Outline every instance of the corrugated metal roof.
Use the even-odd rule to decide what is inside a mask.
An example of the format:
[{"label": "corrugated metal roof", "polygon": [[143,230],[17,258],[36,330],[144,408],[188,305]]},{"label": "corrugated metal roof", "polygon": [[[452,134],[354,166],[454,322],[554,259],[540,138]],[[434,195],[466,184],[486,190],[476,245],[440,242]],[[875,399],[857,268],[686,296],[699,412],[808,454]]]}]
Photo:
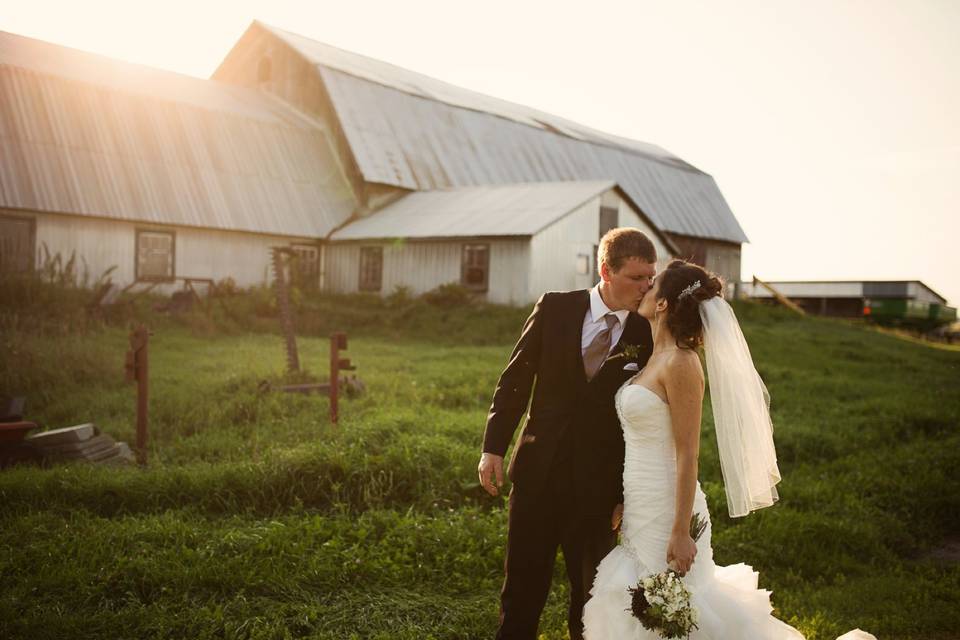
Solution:
[{"label": "corrugated metal roof", "polygon": [[276,101],[268,94],[229,84],[197,78],[160,69],[125,62],[99,55],[7,32],[0,31],[0,64],[27,69],[61,78],[92,84],[126,93],[166,100],[174,99],[179,103],[258,119],[275,123],[286,123],[301,126],[305,124],[304,118]]},{"label": "corrugated metal roof", "polygon": [[254,23],[284,40],[307,58],[315,63],[415,95],[452,105],[496,115],[544,130],[554,130],[573,138],[628,148],[682,167],[693,168],[663,148],[648,143],[615,136],[533,108],[471,91],[404,68],[328,45],[294,33],[255,21]]},{"label": "corrugated metal roof", "polygon": [[257,22],[318,67],[358,165],[367,181],[420,190],[497,183],[507,184],[542,181],[614,180],[659,228],[674,233],[743,243],[748,240],[711,176],[700,171],[659,147],[599,132],[552,115],[472,92],[392,65],[337,49]]},{"label": "corrugated metal roof", "polygon": [[272,96],[256,91],[129,64],[0,31],[0,207],[81,214],[147,222],[320,238],[348,218],[356,204],[325,133],[313,121]]},{"label": "corrugated metal roof", "polygon": [[371,215],[351,223],[333,234],[331,240],[338,240],[496,236],[530,236],[603,193],[615,187],[612,181],[591,181],[586,182],[536,183],[513,185],[473,187],[411,193]]}]

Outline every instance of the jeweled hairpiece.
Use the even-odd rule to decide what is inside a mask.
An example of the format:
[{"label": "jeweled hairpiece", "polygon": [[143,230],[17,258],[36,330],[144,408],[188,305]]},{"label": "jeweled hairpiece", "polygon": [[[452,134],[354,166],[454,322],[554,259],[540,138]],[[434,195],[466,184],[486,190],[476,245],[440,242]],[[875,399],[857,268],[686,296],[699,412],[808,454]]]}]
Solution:
[{"label": "jeweled hairpiece", "polygon": [[701,286],[701,282],[698,280],[693,283],[681,291],[677,299],[681,300],[686,297],[693,294],[693,292],[697,290]]}]

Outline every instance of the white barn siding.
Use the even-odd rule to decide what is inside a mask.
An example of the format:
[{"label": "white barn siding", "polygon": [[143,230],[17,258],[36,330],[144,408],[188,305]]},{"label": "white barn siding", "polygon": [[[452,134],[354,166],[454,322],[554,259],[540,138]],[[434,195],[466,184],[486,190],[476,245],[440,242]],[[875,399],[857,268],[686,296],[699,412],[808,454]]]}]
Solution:
[{"label": "white barn siding", "polygon": [[[769,282],[782,295],[792,298],[817,297],[840,298],[864,298],[864,289],[863,282]],[[773,294],[765,287],[748,282],[743,285],[745,295],[749,297],[766,298],[772,298]]]},{"label": "white barn siding", "polygon": [[382,284],[379,295],[389,295],[399,286],[409,287],[412,294],[419,295],[446,283],[461,283],[462,244],[490,244],[490,261],[489,286],[485,298],[490,303],[518,305],[528,302],[527,283],[529,267],[529,252],[526,238],[510,239],[459,239],[447,241],[435,241],[334,243],[325,247],[325,269],[324,280],[326,289],[331,292],[352,293],[359,291],[360,247],[383,246]]},{"label": "white barn siding", "polygon": [[[32,217],[36,220],[36,251],[41,252],[44,243],[52,256],[59,252],[65,262],[75,250],[81,277],[85,260],[91,282],[114,264],[118,268],[111,273],[112,282],[124,287],[133,281],[135,276],[135,246],[137,229],[174,232],[175,277],[211,278],[217,281],[230,276],[241,287],[264,284],[269,279],[270,247],[288,245],[295,242],[314,243],[311,239],[149,224],[46,213],[28,213],[17,212],[17,216]],[[182,281],[161,288],[168,290],[182,287]]]},{"label": "white barn siding", "polygon": [[[801,298],[904,298],[932,304],[944,304],[944,300],[920,281],[809,281],[780,282],[772,281],[768,283],[785,296],[796,299]],[[754,285],[750,281],[742,284],[744,295],[755,298],[772,298],[772,294],[762,285]]]},{"label": "white barn siding", "polygon": [[[531,272],[528,299],[534,301],[544,292],[588,288],[594,285],[593,269],[596,261],[596,247],[599,243],[600,233],[600,204],[618,208],[617,226],[637,228],[647,234],[656,247],[658,258],[658,270],[668,263],[674,255],[659,238],[657,232],[639,216],[629,204],[615,192],[611,190],[590,201],[535,235],[531,241]],[[590,269],[588,274],[578,274],[577,269],[578,255],[590,255]]]},{"label": "white barn siding", "polygon": [[[592,266],[595,260],[594,249],[599,233],[600,197],[596,197],[535,235],[531,240],[530,247],[531,262],[530,287],[527,294],[528,301],[535,301],[544,292],[588,288],[593,285]],[[577,258],[580,254],[590,256],[589,274],[577,274]]]},{"label": "white barn siding", "polygon": [[910,282],[907,286],[908,296],[919,301],[934,304],[944,304],[945,300],[931,290],[920,282]]}]

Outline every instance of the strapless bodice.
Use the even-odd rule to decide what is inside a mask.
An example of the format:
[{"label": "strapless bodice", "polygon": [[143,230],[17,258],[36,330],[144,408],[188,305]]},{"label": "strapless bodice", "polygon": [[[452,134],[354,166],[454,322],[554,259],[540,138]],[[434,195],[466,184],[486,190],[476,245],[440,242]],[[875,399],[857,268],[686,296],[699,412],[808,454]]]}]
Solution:
[{"label": "strapless bodice", "polygon": [[633,382],[636,376],[626,382],[618,391],[615,397],[615,405],[625,437],[638,438],[649,440],[662,440],[666,438],[672,438],[669,405],[665,402],[654,392],[646,386]]},{"label": "strapless bodice", "polygon": [[[676,453],[669,405],[650,389],[634,382],[635,376],[619,389],[615,397],[615,404],[622,428],[625,445],[623,480],[624,492],[624,515],[621,530],[624,546],[633,551],[644,564],[655,571],[665,567],[665,550],[675,512],[676,476]],[[705,510],[705,501],[698,483],[695,501],[698,511]]]}]

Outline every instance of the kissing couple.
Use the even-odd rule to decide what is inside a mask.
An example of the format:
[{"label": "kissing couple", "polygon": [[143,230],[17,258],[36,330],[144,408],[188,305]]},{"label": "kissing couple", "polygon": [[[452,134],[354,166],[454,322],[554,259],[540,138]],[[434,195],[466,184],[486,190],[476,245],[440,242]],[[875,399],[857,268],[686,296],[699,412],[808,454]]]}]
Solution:
[{"label": "kissing couple", "polygon": [[[803,639],[798,631],[771,615],[770,592],[758,589],[758,574],[745,564],[718,567],[713,560],[709,512],[697,476],[705,377],[697,349],[704,346],[718,447],[730,515],[738,517],[776,502],[779,477],[766,389],[756,370],[734,313],[722,296],[722,280],[698,265],[675,259],[658,275],[656,248],[645,234],[633,228],[615,228],[602,236],[597,257],[601,282],[590,290],[545,293],[536,303],[496,387],[485,430],[478,471],[481,484],[493,496],[502,485],[504,456],[528,404],[529,415],[514,448],[507,473],[511,481],[505,570],[497,639],[534,640],[551,584],[557,548],[562,548],[570,590],[568,625],[571,640],[658,639],[632,614],[630,589],[645,577],[671,569],[683,578],[699,620],[690,640]],[[696,541],[690,533],[694,513],[706,526]]]}]

